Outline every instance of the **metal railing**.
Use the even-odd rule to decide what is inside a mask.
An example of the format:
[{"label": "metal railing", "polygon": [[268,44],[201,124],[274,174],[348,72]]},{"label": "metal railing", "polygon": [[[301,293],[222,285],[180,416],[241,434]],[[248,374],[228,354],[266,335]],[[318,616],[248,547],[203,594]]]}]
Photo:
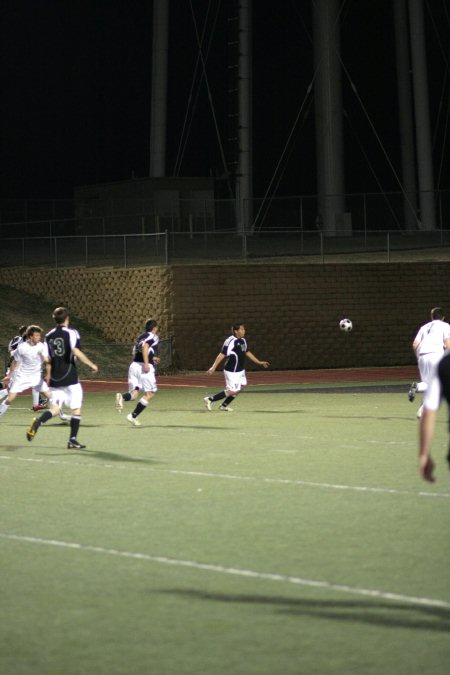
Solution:
[{"label": "metal railing", "polygon": [[[86,203],[67,200],[26,200],[20,201],[0,200],[0,238],[19,237],[105,236],[112,235],[162,234],[166,231],[178,233],[242,232],[239,212],[235,199],[194,198],[189,199],[175,198],[165,203],[163,210],[154,199],[116,199],[103,197]],[[405,195],[400,192],[352,193],[344,195],[344,213],[338,214],[333,225],[334,234],[350,234],[363,231],[372,232],[382,231],[415,232],[424,229],[412,211],[418,208],[405,201]],[[277,197],[269,200],[255,199],[244,204],[244,211],[249,225],[246,229],[256,233],[278,230],[326,231],[320,216],[320,206],[317,194],[285,197]],[[438,190],[433,193],[435,206],[435,222],[432,227],[438,229],[450,229],[450,190]]]},{"label": "metal railing", "polygon": [[166,265],[173,262],[189,262],[213,260],[250,260],[292,256],[304,258],[304,262],[323,262],[358,256],[387,263],[394,259],[396,252],[413,252],[417,260],[423,252],[437,249],[441,255],[450,254],[450,230],[404,232],[394,231],[353,231],[351,236],[328,236],[316,230],[291,229],[283,230],[276,229],[248,234],[244,233],[207,231],[201,232],[167,232],[156,234],[108,235],[16,238],[8,238],[0,241],[0,267],[49,267],[53,268],[110,266],[122,268],[152,265]]}]

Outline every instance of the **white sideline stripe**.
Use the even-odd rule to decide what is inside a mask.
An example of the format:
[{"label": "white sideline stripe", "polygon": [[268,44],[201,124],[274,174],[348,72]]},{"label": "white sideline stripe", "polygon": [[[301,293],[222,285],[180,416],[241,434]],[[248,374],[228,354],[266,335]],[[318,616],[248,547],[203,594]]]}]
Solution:
[{"label": "white sideline stripe", "polygon": [[339,592],[418,605],[450,609],[450,602],[423,597],[418,597],[351,586],[287,575],[236,568],[212,564],[133,552],[57,540],[50,540],[29,536],[0,533],[0,537],[14,541],[72,549],[128,558],[161,564],[189,568],[217,573],[284,583],[317,588]]},{"label": "white sideline stripe", "polygon": [[187,470],[165,469],[158,469],[150,467],[122,466],[106,463],[100,465],[90,462],[76,462],[7,456],[0,455],[0,460],[17,461],[41,464],[75,466],[126,471],[126,470],[189,476],[205,478],[214,478],[230,480],[260,482],[272,484],[280,484],[337,490],[345,490],[366,493],[391,494],[396,495],[441,498],[450,499],[450,493],[431,493],[423,491],[416,492],[391,488],[346,485],[287,479],[244,476]]}]

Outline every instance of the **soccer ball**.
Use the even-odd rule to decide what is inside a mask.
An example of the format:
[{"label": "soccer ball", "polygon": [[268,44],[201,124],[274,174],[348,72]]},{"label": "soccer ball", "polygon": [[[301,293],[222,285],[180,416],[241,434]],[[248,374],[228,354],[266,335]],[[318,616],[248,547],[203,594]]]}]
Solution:
[{"label": "soccer ball", "polygon": [[352,331],[353,325],[351,320],[347,318],[345,318],[340,321],[339,326],[340,330],[345,332],[349,332]]}]

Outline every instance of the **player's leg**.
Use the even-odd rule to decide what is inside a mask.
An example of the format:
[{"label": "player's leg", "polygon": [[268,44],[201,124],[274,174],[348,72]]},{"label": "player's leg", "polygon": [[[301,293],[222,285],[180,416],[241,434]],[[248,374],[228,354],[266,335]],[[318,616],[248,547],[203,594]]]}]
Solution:
[{"label": "player's leg", "polygon": [[115,398],[115,407],[118,413],[122,413],[123,409],[123,403],[131,401],[136,399],[140,390],[141,365],[134,362],[130,364],[128,372],[128,392],[123,393],[116,393]]},{"label": "player's leg", "polygon": [[229,406],[240,392],[242,387],[246,385],[247,381],[245,375],[245,371],[241,371],[236,373],[229,373],[225,371],[226,384],[225,391],[226,396],[224,401],[219,407],[220,412],[221,411],[231,412],[233,409]]},{"label": "player's leg", "polygon": [[4,401],[0,403],[0,416],[4,415],[9,409],[10,405],[15,399],[17,395],[18,392],[13,392],[9,391]]},{"label": "player's leg", "polygon": [[149,403],[157,391],[155,372],[153,366],[148,373],[142,373],[140,384],[143,390],[143,394],[132,413],[127,416],[127,420],[134,426],[140,426],[141,424],[137,418],[148,406]]}]

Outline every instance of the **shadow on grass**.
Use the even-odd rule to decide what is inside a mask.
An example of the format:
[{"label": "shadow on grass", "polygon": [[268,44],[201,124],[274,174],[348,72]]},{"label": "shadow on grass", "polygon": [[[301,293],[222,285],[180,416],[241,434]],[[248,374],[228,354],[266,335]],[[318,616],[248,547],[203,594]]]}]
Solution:
[{"label": "shadow on grass", "polygon": [[202,431],[221,430],[230,430],[231,426],[224,426],[210,425],[206,426],[182,424],[150,424],[148,428],[174,429],[190,429]]},{"label": "shadow on grass", "polygon": [[85,449],[80,451],[68,450],[66,452],[36,453],[36,455],[53,457],[64,456],[64,457],[71,456],[81,456],[90,459],[98,459],[103,461],[114,462],[140,463],[143,464],[158,464],[161,462],[150,459],[129,457],[131,456],[116,453],[93,450],[87,447]]},{"label": "shadow on grass", "polygon": [[242,412],[249,414],[274,414],[278,415],[283,414],[303,414],[306,412],[304,409],[288,410],[276,410],[261,409],[257,410],[243,410]]},{"label": "shadow on grass", "polygon": [[384,421],[389,420],[401,420],[409,422],[413,420],[417,425],[418,421],[414,414],[414,416],[404,416],[396,415],[392,416],[384,415],[385,416],[379,415],[362,416],[360,415],[332,415],[327,414],[320,416],[327,419],[338,419],[361,420],[380,420]]},{"label": "shadow on grass", "polygon": [[335,600],[297,599],[280,596],[274,596],[215,593],[193,590],[173,589],[160,591],[160,593],[173,594],[195,600],[254,605],[264,605],[275,608],[280,613],[313,618],[351,622],[385,627],[447,633],[450,629],[450,611],[444,608],[398,603],[367,600]]}]

